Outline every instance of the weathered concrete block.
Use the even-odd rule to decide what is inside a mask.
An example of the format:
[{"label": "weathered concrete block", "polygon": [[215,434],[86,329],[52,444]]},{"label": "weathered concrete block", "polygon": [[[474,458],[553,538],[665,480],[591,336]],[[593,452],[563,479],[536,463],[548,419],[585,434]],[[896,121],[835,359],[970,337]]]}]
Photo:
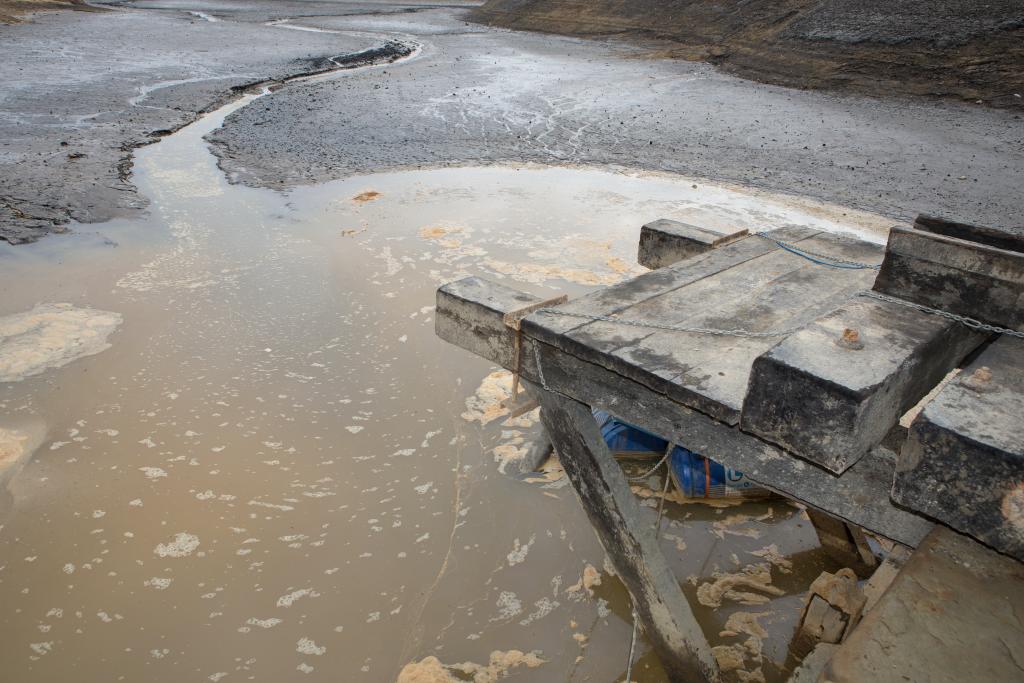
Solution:
[{"label": "weathered concrete block", "polygon": [[895,227],[890,232],[885,258],[874,285],[876,291],[934,308],[974,318],[995,325],[1024,331],[1024,252],[995,247],[987,244],[920,230]]},{"label": "weathered concrete block", "polygon": [[899,419],[986,337],[958,323],[895,304],[858,297],[783,340],[754,361],[742,409],[740,428],[782,446],[789,451],[840,474],[881,442]]},{"label": "weathered concrete block", "polygon": [[938,525],[912,555],[883,596],[831,657],[820,680],[835,683],[944,683],[1021,681],[1020,653],[1024,651],[1024,634],[1019,615],[1024,613],[1024,565]]},{"label": "weathered concrete block", "polygon": [[915,220],[913,225],[915,229],[960,239],[976,242],[1001,249],[1019,252],[1024,252],[1024,228],[1009,229],[993,228],[968,224],[930,215],[921,214]]},{"label": "weathered concrete block", "polygon": [[911,425],[908,439],[898,458],[892,499],[901,505],[930,516],[976,538],[1001,551],[1024,561],[1024,340],[1003,336],[986,349],[920,413]]},{"label": "weathered concrete block", "polygon": [[668,219],[660,219],[642,226],[638,250],[638,264],[653,269],[661,268],[735,241],[748,235],[748,230],[742,229],[725,233]]},{"label": "weathered concrete block", "polygon": [[438,337],[506,368],[515,368],[515,332],[506,322],[506,316],[524,308],[538,304],[542,301],[539,297],[473,276],[445,285],[438,289],[436,297],[435,331]]}]

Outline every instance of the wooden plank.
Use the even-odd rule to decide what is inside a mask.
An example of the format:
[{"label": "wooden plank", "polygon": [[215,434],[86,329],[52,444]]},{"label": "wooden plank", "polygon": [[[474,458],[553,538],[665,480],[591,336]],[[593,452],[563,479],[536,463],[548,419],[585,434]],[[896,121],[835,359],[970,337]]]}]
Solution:
[{"label": "wooden plank", "polygon": [[1021,654],[1024,650],[1024,633],[1020,615],[1024,613],[1024,566],[938,525],[912,555],[883,596],[832,656],[820,680],[838,683],[875,683],[962,683],[966,681],[1019,681],[1023,679]]},{"label": "wooden plank", "polygon": [[531,339],[524,337],[523,374],[533,382],[542,384],[536,360],[539,355],[545,382],[553,389],[606,411],[624,420],[740,471],[761,485],[865,529],[912,547],[917,545],[933,525],[930,521],[893,505],[889,498],[896,455],[880,447],[873,450],[842,475],[838,476],[789,454],[780,448],[673,401],[644,385]]},{"label": "wooden plank", "polygon": [[930,391],[951,370],[986,338],[961,324],[895,304],[861,297],[836,309],[774,346],[754,361],[742,409],[741,428],[839,474],[880,443],[900,417]]},{"label": "wooden plank", "polygon": [[899,458],[893,490],[893,499],[902,505],[930,516],[974,537],[1000,551],[1024,561],[1024,340],[1003,336],[991,344],[953,381],[946,385],[915,419]]},{"label": "wooden plank", "polygon": [[621,469],[607,448],[588,406],[558,394],[541,391],[542,419],[558,454],[562,465],[619,577],[630,592],[637,617],[672,681],[718,681],[718,667],[708,643],[688,604],[679,584],[661,550],[651,526],[643,521],[640,508]]},{"label": "wooden plank", "polygon": [[890,232],[885,259],[874,286],[876,291],[951,313],[972,317],[987,323],[1016,330],[1024,330],[1024,253],[994,247],[984,244],[913,229],[894,227]]},{"label": "wooden plank", "polygon": [[748,229],[731,230],[727,233],[691,225],[678,221],[667,219],[660,219],[642,226],[638,246],[638,264],[653,269],[661,268],[723,246],[748,235]]},{"label": "wooden plank", "polygon": [[[756,257],[650,297],[619,310],[617,318],[629,321],[653,321],[675,325],[759,331],[779,330],[804,324],[846,301],[855,292],[869,287],[874,273],[869,270],[837,270],[824,267],[775,248]],[[598,321],[581,324],[556,336],[535,333],[535,315],[523,322],[525,331],[585,359],[646,384],[680,402],[734,425],[738,422],[753,359],[782,339],[729,337],[629,326],[614,322]],[[850,259],[878,262],[882,250],[876,245],[825,234],[820,234],[796,241],[801,247]],[[715,253],[726,253],[736,245],[731,245]],[[559,314],[544,314],[547,320]]]}]

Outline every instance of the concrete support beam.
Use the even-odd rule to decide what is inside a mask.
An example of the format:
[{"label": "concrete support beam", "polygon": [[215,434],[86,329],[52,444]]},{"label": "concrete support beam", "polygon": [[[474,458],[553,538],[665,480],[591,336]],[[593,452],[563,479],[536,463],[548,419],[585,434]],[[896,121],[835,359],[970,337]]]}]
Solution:
[{"label": "concrete support beam", "polygon": [[1003,336],[989,346],[927,405],[911,425],[908,439],[898,459],[892,497],[899,504],[934,518],[1020,560],[1024,560],[1024,340]]},{"label": "concrete support beam", "polygon": [[708,643],[688,603],[659,546],[652,527],[643,521],[640,508],[621,468],[607,448],[589,407],[582,403],[553,392],[541,392],[542,420],[560,457],[560,461],[618,575],[629,591],[639,621],[672,681],[718,681],[718,667]]},{"label": "concrete support beam", "polygon": [[889,498],[896,456],[879,446],[840,476],[808,463],[760,439],[673,401],[643,385],[524,336],[523,373],[533,381],[540,381],[536,357],[541,359],[544,381],[555,391],[566,394],[613,414],[625,421],[742,472],[754,482],[887,538],[915,547],[934,525],[926,518],[893,505]]},{"label": "concrete support beam", "polygon": [[1024,252],[994,247],[987,244],[920,230],[895,227],[890,232],[885,258],[874,285],[876,291],[934,308],[974,318],[990,324],[1024,331]]},{"label": "concrete support beam", "polygon": [[733,242],[748,235],[746,228],[725,233],[668,219],[660,219],[642,226],[638,250],[638,264],[653,269],[661,268]]},{"label": "concrete support beam", "polygon": [[741,429],[778,444],[800,456],[839,474],[881,443],[900,417],[940,382],[942,378],[986,338],[961,324],[896,304],[860,297],[836,309],[791,335],[754,361],[742,410]]},{"label": "concrete support beam", "polygon": [[436,293],[435,333],[442,339],[511,370],[515,370],[516,331],[506,323],[506,318],[521,309],[536,305],[542,301],[539,297],[476,277],[472,276],[442,286]]}]

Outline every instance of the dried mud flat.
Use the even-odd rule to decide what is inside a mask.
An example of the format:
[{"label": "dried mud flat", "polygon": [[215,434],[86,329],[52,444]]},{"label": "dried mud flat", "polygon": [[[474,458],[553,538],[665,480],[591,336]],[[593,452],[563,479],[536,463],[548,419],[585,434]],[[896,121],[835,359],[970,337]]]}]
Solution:
[{"label": "dried mud flat", "polygon": [[475,20],[500,26],[591,37],[610,36],[648,43],[662,54],[711,62],[743,77],[799,88],[833,88],[884,96],[912,95],[980,101],[993,106],[1024,110],[1024,7],[1015,0],[997,0],[981,3],[970,0],[934,0],[928,3],[878,0],[778,0],[737,3],[724,12],[722,4],[697,0],[633,0],[625,12],[621,3],[610,0],[489,0],[471,14]]},{"label": "dried mud flat", "polygon": [[[17,243],[65,229],[70,221],[93,223],[136,213],[146,205],[129,180],[132,149],[159,139],[250,85],[332,67],[331,58],[382,47],[390,40],[413,40],[424,46],[420,58],[398,69],[360,73],[341,81],[288,87],[235,114],[212,136],[223,167],[236,182],[283,189],[367,172],[441,165],[515,163],[603,166],[681,173],[821,199],[904,219],[922,211],[1007,227],[1020,223],[1015,190],[1024,183],[1024,141],[1019,114],[971,105],[906,99],[886,100],[792,90],[733,78],[705,64],[649,57],[649,48],[495,29],[468,22],[467,5],[318,2],[175,2],[123,2],[104,12],[38,13],[31,23],[0,27],[0,77],[6,85],[0,103],[0,238]],[[114,48],[104,38],[113,32],[121,38]]]}]

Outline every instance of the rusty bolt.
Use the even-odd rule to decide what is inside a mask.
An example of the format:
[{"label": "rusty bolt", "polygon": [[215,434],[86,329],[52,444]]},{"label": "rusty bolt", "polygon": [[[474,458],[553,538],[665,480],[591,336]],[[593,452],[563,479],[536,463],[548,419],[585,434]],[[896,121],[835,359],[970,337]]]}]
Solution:
[{"label": "rusty bolt", "polygon": [[858,330],[850,328],[846,328],[840,337],[835,343],[840,347],[852,350],[859,350],[864,348],[864,344],[860,341],[860,335]]},{"label": "rusty bolt", "polygon": [[962,381],[962,385],[971,390],[977,392],[982,392],[989,391],[993,388],[992,385],[993,374],[989,367],[983,366],[976,370]]}]

